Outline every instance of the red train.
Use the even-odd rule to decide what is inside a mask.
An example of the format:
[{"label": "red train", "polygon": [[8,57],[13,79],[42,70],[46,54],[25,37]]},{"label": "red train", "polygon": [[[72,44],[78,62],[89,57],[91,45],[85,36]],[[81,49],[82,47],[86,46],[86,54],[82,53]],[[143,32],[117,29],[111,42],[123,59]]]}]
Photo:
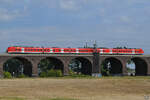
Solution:
[{"label": "red train", "polygon": [[[95,49],[91,48],[50,48],[34,47],[18,47],[14,46],[13,47],[9,47],[8,46],[7,53],[18,53],[22,54],[29,53],[50,53],[48,54],[53,53],[65,53],[80,54],[87,53],[91,53],[95,52]],[[122,49],[108,48],[109,49],[105,48],[97,48],[96,51],[97,52],[101,54],[123,54],[136,55],[140,55],[144,53],[145,52],[141,49]]]}]

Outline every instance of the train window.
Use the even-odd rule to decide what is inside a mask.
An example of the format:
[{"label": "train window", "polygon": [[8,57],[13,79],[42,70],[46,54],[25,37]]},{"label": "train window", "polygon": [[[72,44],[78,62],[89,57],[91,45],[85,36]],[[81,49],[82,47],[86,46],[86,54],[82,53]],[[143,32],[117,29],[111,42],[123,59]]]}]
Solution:
[{"label": "train window", "polygon": [[116,50],[113,50],[113,52],[116,52]]}]

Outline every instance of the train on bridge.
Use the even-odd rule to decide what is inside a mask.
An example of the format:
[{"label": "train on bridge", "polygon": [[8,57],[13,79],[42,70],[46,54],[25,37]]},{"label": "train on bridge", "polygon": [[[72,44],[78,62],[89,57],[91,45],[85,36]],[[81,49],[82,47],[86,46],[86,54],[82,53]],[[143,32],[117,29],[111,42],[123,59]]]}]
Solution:
[{"label": "train on bridge", "polygon": [[48,54],[55,53],[53,54],[61,53],[68,54],[66,53],[77,54],[84,54],[89,53],[87,54],[91,53],[91,54],[95,52],[99,53],[100,54],[116,54],[120,55],[118,54],[122,55],[120,54],[129,55],[140,55],[144,54],[144,51],[140,48],[141,49],[126,48],[122,49],[114,48],[96,48],[98,49],[90,48],[58,48],[54,47],[50,48],[38,47],[25,47],[15,46],[11,46],[13,47],[8,47],[7,49],[7,53],[13,53],[17,54],[15,53],[24,54],[31,54],[36,53],[41,54],[39,53],[44,54],[42,53]]}]

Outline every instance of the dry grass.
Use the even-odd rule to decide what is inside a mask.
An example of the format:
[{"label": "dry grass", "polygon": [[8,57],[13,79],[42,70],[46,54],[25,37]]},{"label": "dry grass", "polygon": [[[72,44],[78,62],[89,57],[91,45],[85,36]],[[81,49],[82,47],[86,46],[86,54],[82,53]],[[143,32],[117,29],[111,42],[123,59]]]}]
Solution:
[{"label": "dry grass", "polygon": [[[131,78],[132,79],[124,78],[111,78],[91,79],[70,79],[66,78],[60,79],[47,79],[49,78],[44,79],[38,78],[34,78],[36,79],[1,79],[0,82],[0,100],[145,100],[143,96],[150,96],[150,78],[135,78],[137,79]],[[59,98],[57,99],[52,99],[54,98]],[[65,99],[60,99],[63,98]]]}]

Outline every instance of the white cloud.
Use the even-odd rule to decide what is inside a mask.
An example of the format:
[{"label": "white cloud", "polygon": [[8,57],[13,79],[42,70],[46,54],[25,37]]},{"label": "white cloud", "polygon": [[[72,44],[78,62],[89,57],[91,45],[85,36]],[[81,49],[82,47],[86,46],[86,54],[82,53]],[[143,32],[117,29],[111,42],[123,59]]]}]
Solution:
[{"label": "white cloud", "polygon": [[20,16],[21,16],[20,12],[17,10],[10,11],[4,8],[0,8],[0,21],[9,21],[14,19]]},{"label": "white cloud", "polygon": [[15,1],[13,0],[0,0],[0,3],[13,3]]},{"label": "white cloud", "polygon": [[127,23],[132,21],[131,20],[128,16],[121,16],[120,19],[122,21]]},{"label": "white cloud", "polygon": [[61,0],[60,2],[60,6],[62,9],[69,10],[78,10],[80,7],[81,6],[76,4],[78,3],[74,0]]}]

